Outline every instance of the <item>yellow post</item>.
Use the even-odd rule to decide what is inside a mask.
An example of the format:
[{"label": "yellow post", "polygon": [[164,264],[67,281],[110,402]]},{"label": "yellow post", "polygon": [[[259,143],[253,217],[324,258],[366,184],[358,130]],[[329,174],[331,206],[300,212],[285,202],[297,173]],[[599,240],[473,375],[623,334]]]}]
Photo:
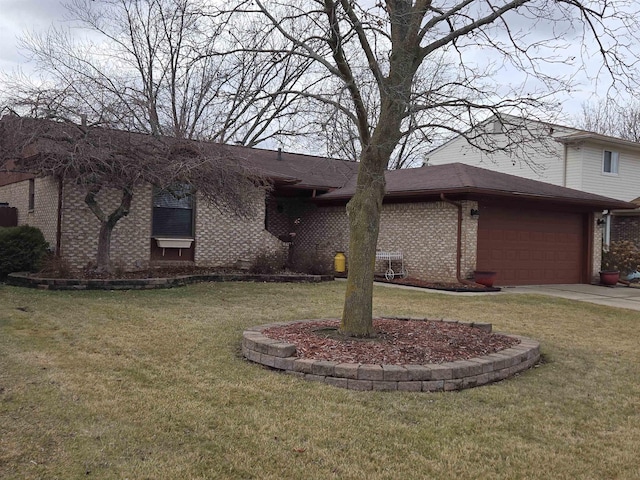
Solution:
[{"label": "yellow post", "polygon": [[339,252],[335,255],[334,260],[334,270],[338,273],[344,273],[346,270],[346,257],[343,252]]}]

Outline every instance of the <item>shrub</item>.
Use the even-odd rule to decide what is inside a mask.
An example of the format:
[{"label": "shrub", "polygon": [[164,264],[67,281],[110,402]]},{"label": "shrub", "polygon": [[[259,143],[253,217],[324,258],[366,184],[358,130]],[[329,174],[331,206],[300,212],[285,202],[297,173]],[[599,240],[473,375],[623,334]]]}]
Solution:
[{"label": "shrub", "polygon": [[71,278],[74,276],[74,272],[68,259],[52,254],[47,254],[41,262],[41,270],[37,273],[46,278]]},{"label": "shrub", "polygon": [[608,252],[603,252],[601,268],[602,271],[618,271],[623,274],[627,274],[636,270],[640,264],[640,251],[636,245],[631,241],[625,240],[626,241],[611,242]]},{"label": "shrub", "polygon": [[329,262],[318,254],[300,253],[295,256],[292,266],[292,269],[297,272],[314,275],[324,275],[332,273],[332,268]]},{"label": "shrub", "polygon": [[275,253],[261,252],[255,259],[249,270],[252,274],[272,274],[280,272],[283,270],[283,260],[282,255]]},{"label": "shrub", "polygon": [[16,227],[4,227],[0,228],[0,279],[5,279],[9,273],[24,271],[37,271],[48,250],[48,244],[45,240],[41,231],[37,228],[25,225]]}]

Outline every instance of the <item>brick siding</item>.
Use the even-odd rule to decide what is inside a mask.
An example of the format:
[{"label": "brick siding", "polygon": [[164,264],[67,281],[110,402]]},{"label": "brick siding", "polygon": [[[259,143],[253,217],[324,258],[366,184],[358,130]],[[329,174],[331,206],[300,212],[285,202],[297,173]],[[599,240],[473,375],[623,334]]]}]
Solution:
[{"label": "brick siding", "polygon": [[[412,203],[385,204],[382,211],[380,231],[377,248],[383,251],[399,251],[403,253],[404,265],[410,276],[430,281],[452,282],[456,280],[457,226],[457,208],[453,205],[443,202],[417,202]],[[317,257],[318,261],[330,266],[336,252],[345,252],[348,265],[349,231],[344,205],[329,207],[310,207],[302,217],[299,232],[294,241],[295,255],[307,254]],[[477,208],[477,202],[463,201],[461,277],[472,277],[476,262],[477,220],[471,219],[467,212],[472,208]],[[380,260],[376,266],[377,273],[386,271],[386,263]],[[399,264],[393,263],[392,268],[396,271],[400,270]]]},{"label": "brick siding", "polygon": [[34,185],[34,209],[29,211],[29,179],[0,187],[0,202],[7,202],[12,207],[16,207],[18,211],[18,225],[29,225],[39,228],[42,232],[51,249],[55,250],[58,212],[58,182],[53,177],[35,178]]},{"label": "brick siding", "polygon": [[[196,245],[195,264],[205,266],[232,266],[241,261],[249,264],[261,253],[274,253],[286,255],[287,246],[276,237],[295,232],[292,250],[294,256],[311,256],[331,271],[336,252],[345,252],[348,264],[349,232],[345,206],[316,206],[298,199],[284,199],[270,198],[265,202],[264,194],[256,192],[255,198],[246,200],[255,203],[254,215],[248,218],[239,218],[202,201],[196,201],[195,216]],[[410,276],[430,281],[453,282],[456,275],[457,208],[445,202],[383,204],[378,250],[401,251]],[[150,257],[152,205],[152,189],[149,184],[136,189],[129,214],[118,222],[112,235],[111,258],[114,263],[128,270],[147,267]],[[61,237],[61,251],[75,269],[96,261],[99,222],[84,202],[84,193],[76,185],[69,183],[64,186]],[[18,223],[32,225],[41,229],[53,249],[56,241],[58,183],[52,178],[35,179],[35,209],[28,211],[28,180],[0,187],[0,202],[7,202],[18,209]],[[477,235],[478,222],[467,213],[478,204],[472,201],[462,201],[461,277],[471,279],[476,263]],[[613,217],[612,239],[640,239],[640,217]],[[603,228],[594,227],[592,260],[594,275],[600,270]],[[120,193],[106,189],[97,196],[104,211],[111,211],[119,203]],[[379,261],[375,270],[382,273],[387,265]]]},{"label": "brick siding", "polygon": [[[285,244],[264,230],[264,194],[256,193],[255,198],[246,200],[255,203],[254,215],[248,218],[240,218],[231,213],[221,211],[216,207],[196,198],[195,215],[195,266],[233,266],[240,260],[251,263],[261,253],[285,254]],[[152,186],[147,185],[136,188],[129,215],[121,219],[114,228],[111,244],[111,259],[114,264],[128,270],[143,268],[149,265],[150,255],[152,216]],[[64,192],[62,239],[63,255],[68,258],[74,268],[81,268],[95,261],[100,223],[84,202],[84,193],[76,187],[67,185]],[[105,212],[111,211],[119,204],[120,195],[117,191],[106,189],[98,194],[98,201]]]},{"label": "brick siding", "polygon": [[603,218],[601,214],[598,213],[594,215],[593,222],[593,242],[592,261],[592,282],[599,282],[599,272],[601,268],[602,250],[604,235],[604,227],[598,225],[597,221]]},{"label": "brick siding", "polygon": [[640,216],[636,215],[616,215],[611,217],[611,242],[628,240],[633,242],[640,247]]},{"label": "brick siding", "polygon": [[233,266],[239,261],[251,263],[260,253],[286,255],[285,244],[273,235],[265,230],[265,194],[257,191],[254,197],[245,201],[254,203],[253,214],[246,218],[241,218],[229,212],[223,212],[214,206],[203,201],[197,201],[195,230],[196,234],[196,244],[195,261],[197,265],[210,266]]},{"label": "brick siding", "polygon": [[[68,259],[73,268],[81,268],[95,263],[100,226],[100,222],[84,202],[85,194],[82,189],[68,182],[64,187],[61,238],[61,255]],[[145,267],[149,264],[151,227],[151,185],[145,185],[135,189],[129,215],[119,220],[113,231],[111,241],[111,261],[116,265],[127,270]],[[107,215],[116,209],[120,203],[121,193],[113,189],[103,189],[97,196],[98,204]]]}]

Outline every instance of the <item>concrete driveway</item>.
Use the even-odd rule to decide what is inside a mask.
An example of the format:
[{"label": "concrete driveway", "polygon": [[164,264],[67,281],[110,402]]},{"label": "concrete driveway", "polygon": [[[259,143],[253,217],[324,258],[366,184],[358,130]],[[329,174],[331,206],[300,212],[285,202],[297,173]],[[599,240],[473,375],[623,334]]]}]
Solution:
[{"label": "concrete driveway", "polygon": [[503,287],[500,293],[525,294],[540,294],[603,305],[636,310],[640,311],[640,288],[619,285],[615,287],[606,287],[597,285],[577,284],[563,284],[559,285],[526,286],[512,287]]},{"label": "concrete driveway", "polygon": [[376,281],[376,285],[394,288],[402,288],[422,291],[428,293],[436,293],[463,296],[519,294],[533,294],[546,295],[597,304],[640,311],[640,287],[627,287],[620,285],[616,287],[606,287],[597,285],[577,284],[546,285],[536,286],[501,287],[501,292],[452,292],[391,284]]}]

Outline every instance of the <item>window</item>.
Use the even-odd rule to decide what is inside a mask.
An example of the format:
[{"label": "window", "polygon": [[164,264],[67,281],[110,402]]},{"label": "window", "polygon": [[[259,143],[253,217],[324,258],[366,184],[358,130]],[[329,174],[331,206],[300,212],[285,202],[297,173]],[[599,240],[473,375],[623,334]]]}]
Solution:
[{"label": "window", "polygon": [[33,211],[35,206],[35,179],[29,179],[28,190],[28,209],[29,211]]},{"label": "window", "polygon": [[619,152],[605,150],[603,157],[603,168],[602,170],[604,174],[609,174],[616,175],[618,174],[619,160]]},{"label": "window", "polygon": [[192,238],[194,233],[193,222],[193,211],[194,197],[191,188],[185,185],[179,185],[166,189],[154,188],[153,199],[153,216],[152,235],[155,237],[165,237]]}]

